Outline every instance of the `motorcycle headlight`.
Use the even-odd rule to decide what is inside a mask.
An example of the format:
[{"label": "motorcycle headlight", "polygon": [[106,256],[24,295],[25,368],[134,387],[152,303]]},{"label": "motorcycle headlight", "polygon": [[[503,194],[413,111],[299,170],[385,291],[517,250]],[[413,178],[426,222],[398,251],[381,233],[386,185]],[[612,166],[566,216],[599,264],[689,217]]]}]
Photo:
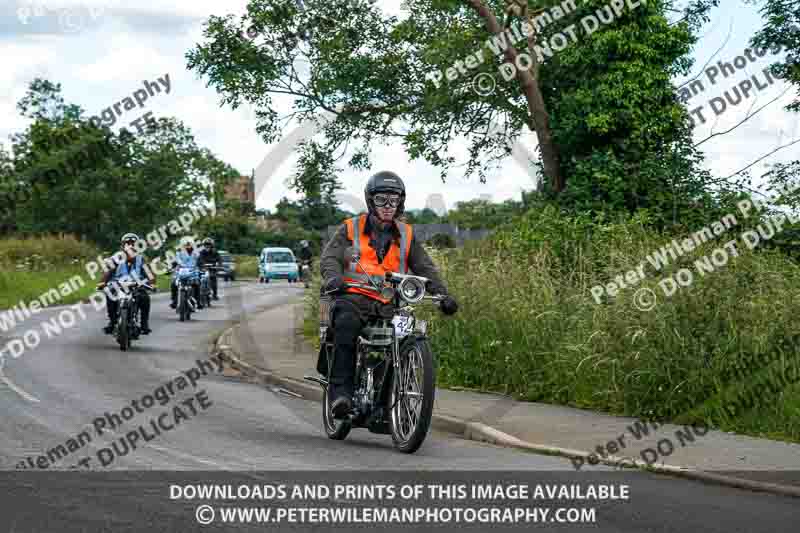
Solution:
[{"label": "motorcycle headlight", "polygon": [[400,283],[399,288],[401,295],[407,302],[412,304],[421,301],[425,294],[425,289],[424,285],[420,280],[413,278],[406,278]]}]

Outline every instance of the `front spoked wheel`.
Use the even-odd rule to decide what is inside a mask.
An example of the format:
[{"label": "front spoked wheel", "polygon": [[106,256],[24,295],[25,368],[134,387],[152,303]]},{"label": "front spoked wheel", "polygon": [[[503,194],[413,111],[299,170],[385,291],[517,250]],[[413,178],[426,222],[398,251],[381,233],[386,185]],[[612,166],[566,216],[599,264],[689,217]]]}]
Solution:
[{"label": "front spoked wheel", "polygon": [[432,352],[427,340],[414,340],[401,346],[398,366],[394,368],[390,393],[390,414],[392,438],[396,448],[405,453],[414,453],[424,442],[431,423],[435,392],[435,372]]},{"label": "front spoked wheel", "polygon": [[339,420],[335,419],[331,411],[329,390],[331,385],[324,387],[324,392],[322,404],[323,416],[323,423],[326,433],[330,439],[337,440],[344,440],[348,435],[352,428],[352,424],[349,418]]},{"label": "front spoked wheel", "polygon": [[128,311],[126,308],[119,311],[121,311],[118,318],[117,331],[117,338],[121,351],[126,351],[130,345],[130,334],[128,318]]}]

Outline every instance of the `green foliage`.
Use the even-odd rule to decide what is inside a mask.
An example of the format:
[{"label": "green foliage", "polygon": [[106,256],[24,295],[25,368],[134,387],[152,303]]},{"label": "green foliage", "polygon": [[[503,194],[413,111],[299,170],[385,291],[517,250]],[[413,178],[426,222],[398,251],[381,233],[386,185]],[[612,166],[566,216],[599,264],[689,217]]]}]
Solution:
[{"label": "green foliage", "polygon": [[425,208],[421,210],[405,210],[404,215],[408,223],[413,224],[428,224],[443,223],[443,217],[439,217],[436,212],[429,208]]},{"label": "green foliage", "polygon": [[520,202],[509,200],[499,204],[483,200],[474,200],[465,202],[458,202],[455,209],[448,212],[443,221],[456,225],[462,229],[491,229],[506,223],[514,216],[523,212],[524,208]]},{"label": "green foliage", "polygon": [[306,239],[318,246],[321,238],[319,232],[307,230],[299,226],[289,225],[279,231],[267,231],[259,228],[250,218],[241,216],[234,213],[218,213],[217,216],[204,218],[194,224],[193,228],[198,234],[211,237],[215,240],[217,249],[223,249],[233,254],[250,255],[258,255],[264,246],[277,246],[295,248],[300,240]]},{"label": "green foliage", "polygon": [[[673,239],[685,238],[687,233],[654,233],[646,214],[608,216],[603,220],[591,215],[542,205],[494,233],[493,238],[436,256],[449,287],[459,301],[461,311],[451,319],[429,316],[441,383],[504,392],[525,400],[564,404],[638,417],[700,421],[731,430],[800,440],[800,387],[791,379],[800,367],[800,353],[797,349],[800,267],[779,252],[758,248],[751,252],[739,241],[739,256],[703,277],[693,263],[742,231],[744,222],[657,272],[645,258]],[[646,279],[596,303],[590,288],[607,283],[644,262]],[[657,282],[684,267],[694,272],[694,281],[668,298]],[[636,291],[642,288],[652,290],[657,299],[655,307],[645,312]],[[781,381],[774,392],[753,384]],[[760,398],[755,402],[737,400],[755,394]]]},{"label": "green foliage", "polygon": [[[787,54],[785,60],[773,64],[773,70],[777,76],[785,80],[800,89],[800,32],[797,27],[800,22],[800,1],[794,0],[764,0],[760,10],[762,17],[766,22],[764,26],[751,40],[751,44],[755,47],[777,49],[784,49]],[[792,111],[800,111],[800,99],[797,99],[786,107]],[[749,3],[762,3],[760,2],[752,1]]]},{"label": "green foliage", "polygon": [[426,243],[428,245],[438,249],[445,248],[456,248],[456,243],[452,236],[445,234],[440,233],[432,236]]},{"label": "green foliage", "polygon": [[64,266],[81,265],[85,262],[95,260],[101,252],[96,246],[87,241],[78,239],[71,235],[65,235],[60,237],[4,238],[0,240],[0,269],[9,270],[42,271]]},{"label": "green foliage", "polygon": [[[355,150],[349,165],[359,169],[369,168],[371,143],[401,139],[411,160],[421,158],[440,168],[442,177],[461,163],[453,157],[452,143],[467,140],[466,176],[476,173],[483,180],[496,163],[510,155],[512,144],[531,122],[528,102],[518,82],[499,82],[491,95],[478,95],[471,82],[479,72],[498,78],[496,61],[484,44],[490,36],[485,19],[466,1],[407,0],[402,7],[414,15],[401,19],[386,16],[369,0],[307,3],[301,11],[293,0],[251,0],[245,17],[211,17],[206,25],[205,40],[188,54],[189,68],[206,78],[232,106],[246,100],[260,108],[259,131],[267,143],[279,136],[281,120],[275,95],[290,93],[295,97],[293,118],[305,121],[321,111],[337,110],[336,119],[323,128],[328,153],[347,146]],[[688,72],[691,62],[689,55],[698,30],[716,0],[698,0],[682,11],[672,0],[654,0],[625,12],[612,24],[587,36],[581,29],[577,41],[547,60],[538,73],[561,162],[560,174],[569,177],[567,203],[587,210],[649,208],[657,221],[677,220],[706,200],[707,176],[699,170],[686,114],[676,96],[671,78]],[[470,73],[453,81],[441,76],[438,87],[431,79],[431,72],[442,73],[456,62],[480,50],[490,58]],[[581,2],[577,11],[543,29],[541,40],[605,6],[605,0]],[[485,3],[502,21],[505,3],[498,0]],[[258,36],[251,40],[240,37],[240,30],[252,26]],[[683,21],[670,25],[666,16],[684,11]],[[300,62],[311,66],[301,77],[294,67]],[[534,7],[552,7],[560,2],[548,0]],[[402,121],[403,131],[394,126]]]},{"label": "green foliage", "polygon": [[144,234],[213,198],[215,181],[229,179],[235,171],[198,146],[188,129],[175,119],[160,119],[157,128],[135,137],[124,129],[118,134],[99,128],[83,118],[81,109],[63,104],[59,86],[36,79],[19,105],[21,111],[34,121],[25,131],[14,136],[12,142],[13,157],[0,156],[0,202],[3,231],[34,235],[67,232],[87,238],[104,247],[116,247],[120,235],[129,231]]}]

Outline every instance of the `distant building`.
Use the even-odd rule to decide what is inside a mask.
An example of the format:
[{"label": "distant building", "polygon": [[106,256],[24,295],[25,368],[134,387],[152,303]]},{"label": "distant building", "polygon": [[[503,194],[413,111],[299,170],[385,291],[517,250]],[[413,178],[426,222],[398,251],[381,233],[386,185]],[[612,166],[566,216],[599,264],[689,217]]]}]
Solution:
[{"label": "distant building", "polygon": [[447,214],[447,209],[444,200],[443,195],[438,193],[431,194],[427,197],[425,208],[429,209],[433,211],[439,216],[443,216]]},{"label": "distant building", "polygon": [[254,173],[249,176],[243,176],[229,184],[225,185],[224,190],[225,198],[231,200],[238,200],[242,202],[255,204],[255,194]]}]

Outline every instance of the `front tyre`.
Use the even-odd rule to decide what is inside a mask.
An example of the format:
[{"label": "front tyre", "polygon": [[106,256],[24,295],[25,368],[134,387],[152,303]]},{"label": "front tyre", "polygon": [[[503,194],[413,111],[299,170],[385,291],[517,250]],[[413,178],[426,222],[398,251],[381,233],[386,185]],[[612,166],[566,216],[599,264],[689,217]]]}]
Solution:
[{"label": "front tyre", "polygon": [[179,321],[183,322],[189,319],[189,304],[186,292],[182,290],[179,295],[180,299],[178,311],[179,311]]},{"label": "front tyre", "polygon": [[118,318],[117,331],[117,338],[121,351],[126,351],[130,345],[130,333],[127,309],[122,309]]},{"label": "front tyre", "polygon": [[417,339],[401,345],[398,367],[394,368],[390,393],[390,424],[392,437],[395,448],[405,453],[415,453],[424,441],[431,423],[435,392],[435,372],[432,352],[426,339]]},{"label": "front tyre", "polygon": [[344,440],[348,435],[352,427],[352,424],[349,418],[338,420],[334,418],[330,408],[329,393],[330,384],[324,388],[322,404],[323,416],[323,423],[326,433],[330,439],[337,440]]}]

